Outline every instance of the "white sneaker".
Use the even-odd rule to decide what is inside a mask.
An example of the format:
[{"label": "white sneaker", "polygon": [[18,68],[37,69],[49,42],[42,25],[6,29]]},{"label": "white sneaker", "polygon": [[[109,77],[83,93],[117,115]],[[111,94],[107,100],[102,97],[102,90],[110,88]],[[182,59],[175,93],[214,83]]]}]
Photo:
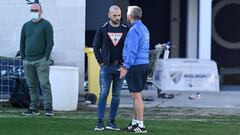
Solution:
[{"label": "white sneaker", "polygon": [[194,93],[190,96],[189,97],[190,100],[197,100],[201,98],[201,96],[199,92],[195,93]]},{"label": "white sneaker", "polygon": [[142,128],[138,126],[138,124],[134,125],[132,125],[132,128],[125,131],[128,132],[141,133],[147,133],[147,129],[146,131],[145,127],[142,127]]}]

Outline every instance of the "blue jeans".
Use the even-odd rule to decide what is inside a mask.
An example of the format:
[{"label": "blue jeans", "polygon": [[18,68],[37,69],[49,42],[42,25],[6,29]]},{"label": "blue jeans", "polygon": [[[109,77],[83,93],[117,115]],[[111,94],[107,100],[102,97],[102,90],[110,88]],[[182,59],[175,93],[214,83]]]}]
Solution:
[{"label": "blue jeans", "polygon": [[49,72],[50,70],[48,62],[45,57],[43,58],[38,60],[32,61],[23,60],[23,66],[26,80],[29,87],[29,91],[31,99],[31,103],[30,104],[29,109],[38,109],[39,105],[40,105],[39,90],[39,82],[43,93],[43,95],[44,109],[48,109],[52,110],[53,109],[52,104],[52,100],[51,85],[49,79]]},{"label": "blue jeans", "polygon": [[110,106],[110,109],[109,120],[112,120],[116,118],[116,116],[120,101],[120,97],[121,89],[123,83],[123,79],[119,79],[120,73],[118,70],[120,65],[118,64],[111,64],[107,66],[101,66],[100,69],[100,93],[98,101],[98,119],[99,119],[103,120],[106,107],[107,98],[109,93],[110,87],[112,81],[112,98]]}]

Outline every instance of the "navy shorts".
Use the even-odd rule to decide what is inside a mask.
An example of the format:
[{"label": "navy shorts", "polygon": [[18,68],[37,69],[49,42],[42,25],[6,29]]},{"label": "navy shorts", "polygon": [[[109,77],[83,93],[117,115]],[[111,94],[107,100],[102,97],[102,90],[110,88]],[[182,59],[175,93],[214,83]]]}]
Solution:
[{"label": "navy shorts", "polygon": [[135,92],[141,92],[143,89],[147,79],[148,73],[149,64],[143,64],[139,65],[135,65],[131,67],[128,71],[127,76],[126,74],[126,79],[128,86],[129,91],[130,93]]}]

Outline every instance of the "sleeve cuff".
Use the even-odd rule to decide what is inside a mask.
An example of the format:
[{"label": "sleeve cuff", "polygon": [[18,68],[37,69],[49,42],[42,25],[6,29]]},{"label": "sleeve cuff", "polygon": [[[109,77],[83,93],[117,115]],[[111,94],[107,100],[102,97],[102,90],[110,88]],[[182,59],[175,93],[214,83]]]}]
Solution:
[{"label": "sleeve cuff", "polygon": [[130,65],[129,65],[125,63],[124,62],[123,67],[127,68],[125,69],[130,69]]}]

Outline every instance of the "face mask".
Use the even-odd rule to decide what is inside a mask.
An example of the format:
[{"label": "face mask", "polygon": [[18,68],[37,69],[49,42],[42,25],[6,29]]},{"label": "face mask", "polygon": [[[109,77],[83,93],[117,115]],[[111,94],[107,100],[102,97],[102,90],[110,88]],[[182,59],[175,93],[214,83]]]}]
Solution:
[{"label": "face mask", "polygon": [[35,20],[39,19],[39,14],[34,12],[31,12],[30,14],[30,18],[33,20]]}]

